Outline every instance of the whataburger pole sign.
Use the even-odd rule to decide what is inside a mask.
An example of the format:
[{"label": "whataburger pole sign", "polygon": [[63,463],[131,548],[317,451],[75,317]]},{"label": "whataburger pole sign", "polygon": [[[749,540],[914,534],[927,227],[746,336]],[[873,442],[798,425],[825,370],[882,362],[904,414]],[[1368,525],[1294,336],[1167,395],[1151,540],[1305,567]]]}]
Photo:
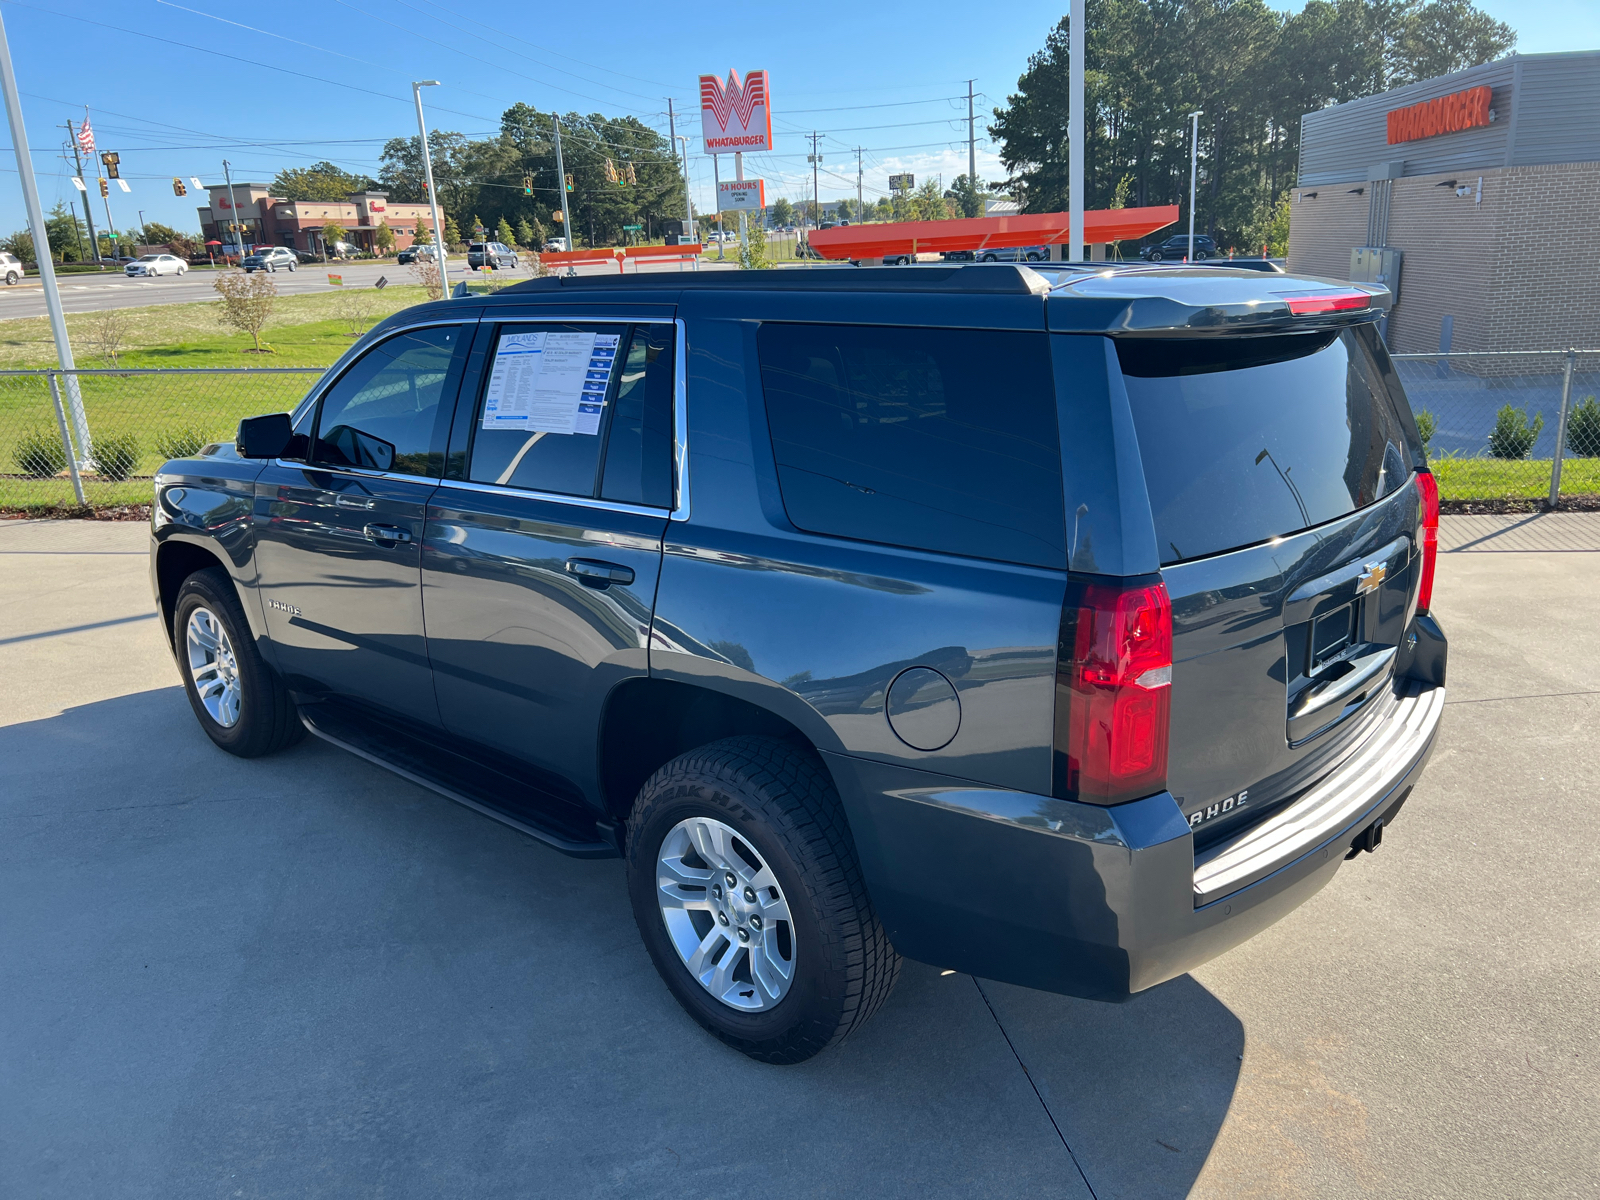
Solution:
[{"label": "whataburger pole sign", "polygon": [[737,71],[730,71],[725,83],[718,75],[700,75],[699,80],[702,105],[702,133],[706,152],[712,154],[772,150],[772,140],[767,73],[763,70],[748,72],[742,84]]}]

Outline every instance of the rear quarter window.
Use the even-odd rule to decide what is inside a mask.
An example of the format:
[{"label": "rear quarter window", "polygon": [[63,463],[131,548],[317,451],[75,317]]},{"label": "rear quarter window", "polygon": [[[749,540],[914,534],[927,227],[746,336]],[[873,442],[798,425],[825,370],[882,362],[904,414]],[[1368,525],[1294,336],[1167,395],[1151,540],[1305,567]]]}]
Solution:
[{"label": "rear quarter window", "polygon": [[1066,560],[1060,451],[1047,334],[1026,332],[764,323],[757,337],[763,391],[784,508],[795,527],[811,532],[931,551],[1062,569]]},{"label": "rear quarter window", "polygon": [[1369,505],[1397,490],[1423,461],[1408,403],[1371,325],[1334,332],[1268,336],[1177,339],[1118,339],[1116,345],[1137,433],[1162,562],[1168,564],[1251,545],[1327,522]]}]

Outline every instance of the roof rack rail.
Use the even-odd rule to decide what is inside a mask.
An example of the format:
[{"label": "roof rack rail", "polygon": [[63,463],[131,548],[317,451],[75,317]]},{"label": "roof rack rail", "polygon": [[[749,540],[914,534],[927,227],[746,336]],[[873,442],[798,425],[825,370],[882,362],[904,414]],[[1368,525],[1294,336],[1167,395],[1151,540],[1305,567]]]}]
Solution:
[{"label": "roof rack rail", "polygon": [[572,289],[585,291],[723,289],[732,290],[930,292],[978,294],[1045,295],[1051,282],[1024,264],[923,264],[915,266],[891,267],[770,269],[757,272],[733,270],[616,275],[550,276],[525,281],[500,290],[496,296],[512,296]]}]

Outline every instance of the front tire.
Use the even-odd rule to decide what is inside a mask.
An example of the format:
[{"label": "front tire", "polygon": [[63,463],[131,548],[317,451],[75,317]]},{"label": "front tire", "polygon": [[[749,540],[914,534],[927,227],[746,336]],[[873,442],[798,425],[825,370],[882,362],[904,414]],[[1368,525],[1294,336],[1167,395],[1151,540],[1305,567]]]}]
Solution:
[{"label": "front tire", "polygon": [[670,761],[645,782],[628,823],[627,874],[630,899],[645,946],[669,990],[690,1015],[718,1039],[759,1061],[782,1065],[802,1062],[849,1035],[875,1014],[894,986],[900,965],[867,895],[842,807],[828,774],[816,756],[775,738],[743,736],[712,743]]},{"label": "front tire", "polygon": [[173,642],[187,697],[204,731],[218,747],[239,757],[252,758],[275,752],[299,740],[305,733],[287,689],[262,658],[246,620],[231,578],[220,566],[191,574],[179,588],[173,619]]}]

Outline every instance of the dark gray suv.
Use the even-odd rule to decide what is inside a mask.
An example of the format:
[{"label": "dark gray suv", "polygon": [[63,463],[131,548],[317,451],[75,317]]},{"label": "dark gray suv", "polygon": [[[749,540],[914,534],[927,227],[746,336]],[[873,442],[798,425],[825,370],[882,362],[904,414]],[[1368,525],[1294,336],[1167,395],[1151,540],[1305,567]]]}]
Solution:
[{"label": "dark gray suv", "polygon": [[1383,288],[1193,268],[978,265],[537,279],[489,296],[427,304],[389,317],[346,354],[293,412],[243,421],[237,442],[161,468],[153,513],[152,580],[195,716],[217,746],[244,757],[283,749],[307,730],[572,856],[623,856],[637,926],[668,989],[709,1032],[758,1059],[804,1060],[864,1023],[892,990],[902,957],[1059,993],[1115,1001],[1184,973],[1261,930],[1328,883],[1345,858],[1376,847],[1424,768],[1442,712],[1447,644],[1430,610],[1439,505],[1412,415],[1375,326],[1389,299]]}]

